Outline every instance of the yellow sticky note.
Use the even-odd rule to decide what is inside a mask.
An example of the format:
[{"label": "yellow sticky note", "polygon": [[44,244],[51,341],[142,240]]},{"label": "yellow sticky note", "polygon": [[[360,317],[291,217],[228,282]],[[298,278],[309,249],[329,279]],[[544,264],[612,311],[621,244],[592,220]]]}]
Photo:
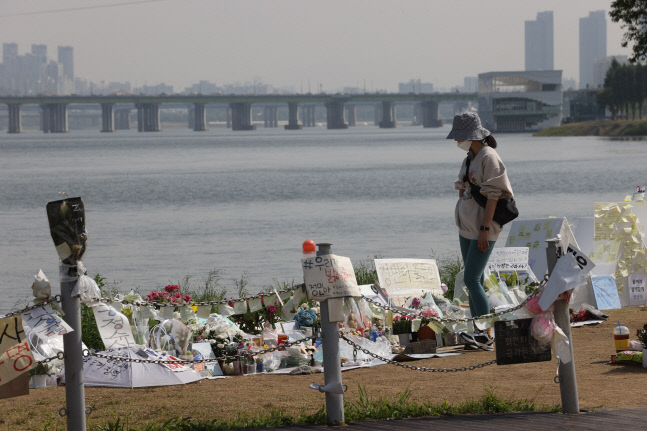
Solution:
[{"label": "yellow sticky note", "polygon": [[625,267],[625,269],[621,269],[620,272],[623,278],[628,276],[628,271]]},{"label": "yellow sticky note", "polygon": [[526,230],[526,226],[525,224],[521,224],[519,230],[519,235],[522,235]]},{"label": "yellow sticky note", "polygon": [[632,201],[632,197],[631,195],[627,195],[624,200],[625,201]]},{"label": "yellow sticky note", "polygon": [[622,229],[625,234],[631,234],[632,232],[632,228],[630,227],[626,228],[624,228]]},{"label": "yellow sticky note", "polygon": [[514,235],[510,235],[508,239],[508,244],[511,245],[515,243],[517,237]]},{"label": "yellow sticky note", "polygon": [[603,243],[598,243],[595,248],[595,252],[600,252],[607,251],[606,248],[606,247],[610,247],[610,245],[605,246],[605,244]]},{"label": "yellow sticky note", "polygon": [[533,231],[537,232],[541,230],[541,225],[542,224],[538,223],[534,226]]},{"label": "yellow sticky note", "polygon": [[550,229],[551,225],[551,222],[550,221],[546,221],[544,224],[543,229],[546,230]]},{"label": "yellow sticky note", "polygon": [[634,206],[630,204],[626,204],[621,207],[626,211],[628,211],[632,209],[633,207]]},{"label": "yellow sticky note", "polygon": [[556,218],[558,217],[555,216],[549,216],[549,219]]}]

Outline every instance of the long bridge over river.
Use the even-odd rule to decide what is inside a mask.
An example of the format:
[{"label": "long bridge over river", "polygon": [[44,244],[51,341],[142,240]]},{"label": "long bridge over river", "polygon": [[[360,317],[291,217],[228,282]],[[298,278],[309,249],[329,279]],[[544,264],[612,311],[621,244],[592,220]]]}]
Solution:
[{"label": "long bridge over river", "polygon": [[161,131],[159,110],[162,104],[186,104],[189,111],[189,120],[195,131],[207,130],[205,108],[207,104],[228,104],[228,122],[233,130],[254,130],[256,126],[252,123],[251,108],[254,104],[264,104],[266,120],[275,126],[278,121],[278,106],[288,104],[288,122],[284,129],[297,130],[304,126],[299,120],[299,105],[302,109],[303,121],[308,125],[314,125],[314,106],[325,105],[328,129],[344,129],[355,123],[355,105],[373,103],[381,109],[379,128],[392,128],[396,126],[395,103],[415,103],[423,127],[440,127],[443,123],[438,118],[438,106],[440,102],[454,101],[473,102],[478,100],[478,93],[438,93],[420,94],[367,93],[363,94],[233,95],[115,95],[65,96],[49,95],[27,96],[0,96],[0,103],[8,106],[8,133],[22,133],[21,105],[40,105],[41,129],[46,133],[60,133],[68,131],[68,105],[101,105],[102,132],[113,132],[116,124],[129,123],[131,109],[137,109],[137,125],[140,132]]}]

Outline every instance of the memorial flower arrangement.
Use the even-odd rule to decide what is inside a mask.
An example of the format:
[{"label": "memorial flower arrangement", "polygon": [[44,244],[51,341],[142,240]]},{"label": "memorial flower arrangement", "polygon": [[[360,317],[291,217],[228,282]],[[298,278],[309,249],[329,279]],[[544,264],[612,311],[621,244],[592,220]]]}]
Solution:
[{"label": "memorial flower arrangement", "polygon": [[179,305],[190,304],[193,298],[189,295],[182,295],[182,294],[178,285],[167,285],[162,292],[152,291],[146,295],[147,302],[152,303],[173,303]]},{"label": "memorial flower arrangement", "polygon": [[224,358],[225,363],[230,363],[234,361],[238,353],[238,349],[243,347],[242,343],[244,335],[242,331],[229,324],[222,322],[214,322],[203,326],[195,337],[197,342],[209,342],[212,350],[217,358]]}]

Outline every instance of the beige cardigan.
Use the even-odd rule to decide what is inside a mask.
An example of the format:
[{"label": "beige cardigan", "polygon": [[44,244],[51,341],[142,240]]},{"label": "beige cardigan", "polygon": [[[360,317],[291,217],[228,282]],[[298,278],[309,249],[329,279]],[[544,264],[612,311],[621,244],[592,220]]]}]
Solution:
[{"label": "beige cardigan", "polygon": [[[496,199],[513,197],[513,192],[506,172],[506,168],[496,151],[488,146],[484,146],[471,161],[468,175],[470,180],[481,187],[481,193],[489,199]],[[459,180],[454,184],[457,190],[465,190],[463,197],[459,198],[455,210],[455,220],[461,236],[468,239],[477,240],[484,215],[484,209],[472,198],[469,183],[463,181],[466,164],[464,160],[459,173]],[[502,229],[500,224],[492,220],[488,237],[489,241],[496,241]]]}]

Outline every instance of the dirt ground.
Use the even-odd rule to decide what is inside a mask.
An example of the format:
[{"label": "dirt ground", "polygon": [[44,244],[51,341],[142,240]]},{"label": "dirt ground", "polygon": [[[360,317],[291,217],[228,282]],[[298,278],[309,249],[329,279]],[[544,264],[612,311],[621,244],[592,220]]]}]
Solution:
[{"label": "dirt ground", "polygon": [[[250,415],[276,408],[295,413],[316,411],[324,404],[324,395],[307,387],[310,383],[324,384],[323,373],[307,376],[271,375],[254,375],[212,380],[203,380],[189,385],[134,389],[86,388],[86,405],[92,406],[94,410],[88,418],[88,425],[105,424],[110,420],[127,419],[130,424],[157,423],[175,416],[205,419],[233,419],[239,414]],[[500,398],[526,399],[544,405],[560,404],[560,387],[552,381],[556,374],[557,362],[554,356],[552,362],[547,362],[501,366],[494,365],[470,371],[453,373],[435,373],[414,371],[390,365],[346,371],[342,374],[343,382],[349,385],[345,400],[357,400],[359,385],[365,386],[369,396],[390,398],[409,387],[418,401],[457,403],[481,397],[487,388],[492,388]],[[580,408],[639,406],[647,406],[647,370],[637,365],[609,365],[610,357],[615,352],[612,331],[618,320],[630,329],[634,340],[636,330],[647,322],[647,312],[636,308],[610,311],[610,318],[599,325],[572,329]],[[52,429],[64,429],[66,419],[58,417],[58,410],[65,405],[65,387],[50,387],[31,390],[29,395],[0,401],[0,430],[42,430],[49,424]],[[459,356],[416,361],[410,364],[433,368],[452,368],[473,365],[495,359],[495,352],[471,351]]]}]

